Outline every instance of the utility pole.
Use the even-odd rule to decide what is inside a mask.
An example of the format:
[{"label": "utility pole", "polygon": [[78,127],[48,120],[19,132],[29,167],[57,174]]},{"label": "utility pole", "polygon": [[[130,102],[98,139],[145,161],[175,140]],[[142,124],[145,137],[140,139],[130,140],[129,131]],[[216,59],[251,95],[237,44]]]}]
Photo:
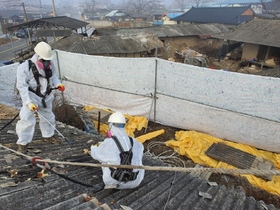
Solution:
[{"label": "utility pole", "polygon": [[[28,22],[28,18],[26,12],[25,6],[23,2],[22,4],[25,17],[25,22]],[[28,27],[27,29],[29,41],[29,44],[32,45],[32,39],[31,41],[30,31]]]},{"label": "utility pole", "polygon": [[40,6],[41,18],[43,17],[42,12],[42,7],[41,0],[39,0]]},{"label": "utility pole", "polygon": [[54,0],[52,0],[53,14],[55,18],[56,16],[56,11],[55,7]]}]

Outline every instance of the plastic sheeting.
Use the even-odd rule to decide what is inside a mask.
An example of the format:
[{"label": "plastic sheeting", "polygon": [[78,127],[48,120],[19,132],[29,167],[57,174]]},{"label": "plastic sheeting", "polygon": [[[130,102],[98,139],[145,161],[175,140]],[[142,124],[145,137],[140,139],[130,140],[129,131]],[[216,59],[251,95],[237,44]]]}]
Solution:
[{"label": "plastic sheeting", "polygon": [[65,86],[67,86],[67,91],[65,91],[65,95],[69,101],[76,104],[83,105],[94,105],[101,108],[112,108],[115,110],[134,115],[148,115],[151,109],[152,100],[151,96],[154,92],[155,68],[155,59],[149,58],[140,58],[136,59],[126,58],[127,59],[98,56],[91,56],[57,51],[61,77],[65,79]]},{"label": "plastic sheeting", "polygon": [[[225,141],[221,139],[213,137],[209,135],[193,131],[180,131],[175,133],[175,140],[166,141],[166,145],[172,148],[176,151],[181,155],[186,156],[192,159],[195,163],[199,164],[203,164],[215,168],[236,168],[230,165],[213,159],[205,155],[205,151],[212,145],[212,143],[222,142],[230,146],[243,151],[264,159],[272,161],[275,165],[276,169],[280,169],[280,154],[277,154],[266,151],[258,150],[254,148],[247,145]],[[250,183],[268,191],[275,194],[280,195],[280,176],[274,176],[270,182],[252,175],[240,175],[247,178]]]},{"label": "plastic sheeting", "polygon": [[[280,79],[222,71],[214,70],[152,58],[113,58],[98,56],[90,56],[57,51],[60,68],[61,76],[66,78],[65,84],[67,89],[64,94],[70,102],[86,105],[92,105],[102,108],[107,108],[131,115],[140,115],[159,123],[180,128],[186,130],[194,130],[209,134],[216,137],[236,142],[241,142],[259,148],[280,153],[280,112],[279,108],[280,98]],[[157,98],[154,102],[153,97]]]},{"label": "plastic sheeting", "polygon": [[194,66],[176,63],[157,59],[157,66],[158,71],[157,82],[157,93],[186,100],[204,105],[238,113],[270,120],[280,122],[280,116],[279,118],[280,108],[279,104],[280,100],[280,83],[279,78],[266,77],[223,71],[211,70],[207,68],[203,68]]},{"label": "plastic sheeting", "polygon": [[17,108],[21,107],[20,102],[16,102],[15,89],[16,76],[17,72],[18,63],[13,64],[0,67],[0,103],[3,103],[10,106]]}]

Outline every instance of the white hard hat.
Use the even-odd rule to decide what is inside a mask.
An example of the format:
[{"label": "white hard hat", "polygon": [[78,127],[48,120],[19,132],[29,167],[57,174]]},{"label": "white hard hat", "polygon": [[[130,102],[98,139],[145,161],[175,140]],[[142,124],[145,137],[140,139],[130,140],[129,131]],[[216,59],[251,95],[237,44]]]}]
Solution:
[{"label": "white hard hat", "polygon": [[112,114],[111,114],[108,120],[109,123],[116,123],[125,124],[126,122],[124,115],[120,112],[116,112]]},{"label": "white hard hat", "polygon": [[45,42],[41,41],[43,42],[40,42],[36,45],[34,49],[35,53],[37,53],[42,59],[47,60],[51,60],[53,57],[52,53],[52,49],[51,49],[50,45]]}]

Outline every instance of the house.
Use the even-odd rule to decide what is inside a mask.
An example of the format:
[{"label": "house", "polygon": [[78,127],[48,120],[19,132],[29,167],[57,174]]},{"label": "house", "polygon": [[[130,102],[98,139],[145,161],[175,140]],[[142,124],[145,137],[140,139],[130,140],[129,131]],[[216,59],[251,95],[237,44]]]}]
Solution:
[{"label": "house", "polygon": [[153,23],[153,25],[166,25],[177,24],[177,22],[175,21],[170,20],[176,17],[181,15],[183,13],[179,12],[181,13],[165,13],[159,17],[159,20],[155,20]]},{"label": "house", "polygon": [[82,37],[73,33],[72,36],[59,40],[56,44],[56,49],[76,53],[92,55],[108,56],[115,57],[153,57],[163,48],[163,44],[157,37],[152,35],[118,36],[91,36],[90,38],[86,37]]},{"label": "house", "polygon": [[108,19],[110,21],[120,21],[125,20],[128,16],[128,15],[120,10],[114,10],[105,15],[105,19]]},{"label": "house", "polygon": [[213,49],[217,51],[212,53],[217,54],[222,42],[216,38],[212,39],[212,35],[220,33],[224,31],[228,31],[228,28],[223,25],[215,24],[178,24],[174,25],[168,25],[154,26],[150,27],[117,29],[110,28],[96,29],[95,33],[100,36],[107,36],[112,35],[123,36],[127,36],[145,34],[152,34],[159,38],[164,44],[165,49],[169,49],[161,52],[161,58],[166,59],[175,57],[175,51],[179,50],[184,47],[194,48],[204,54],[208,54],[210,52],[201,51],[201,50]]},{"label": "house", "polygon": [[240,25],[234,30],[230,32],[218,34],[213,36],[217,38],[229,40],[231,41],[243,43],[243,48],[242,55],[241,59],[249,61],[253,59],[253,58],[260,62],[262,62],[273,58],[276,63],[280,58],[279,49],[280,51],[280,39],[279,35],[280,31],[279,24],[280,26],[280,19],[272,19],[256,17],[245,24]]},{"label": "house", "polygon": [[179,23],[215,23],[224,24],[230,26],[234,26],[239,25],[253,18],[255,12],[251,9],[250,4],[249,6],[235,7],[192,7],[190,10],[183,14],[179,16],[172,19],[170,20],[176,21]]}]

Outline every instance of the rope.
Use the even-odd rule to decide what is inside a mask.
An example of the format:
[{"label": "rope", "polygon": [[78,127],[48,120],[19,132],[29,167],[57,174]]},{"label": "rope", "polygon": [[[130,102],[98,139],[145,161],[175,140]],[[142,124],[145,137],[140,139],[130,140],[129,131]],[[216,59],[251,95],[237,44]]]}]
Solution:
[{"label": "rope", "polygon": [[[175,167],[153,166],[146,166],[126,165],[104,164],[83,163],[75,162],[71,162],[59,161],[39,159],[35,161],[57,164],[70,165],[76,166],[91,167],[104,167],[119,168],[138,169],[142,169],[152,171],[173,171],[190,173],[191,172],[207,172],[223,174],[229,174],[233,175],[240,174],[250,174],[258,176],[273,175],[280,175],[280,170],[268,170],[246,169],[235,169],[213,168],[189,168]],[[31,161],[32,157],[23,154],[0,144],[0,148],[1,147],[17,154],[24,156]]]},{"label": "rope", "polygon": [[[151,141],[147,146],[147,150],[145,153],[146,156],[149,156],[160,161],[168,164],[172,166],[183,167],[185,168],[185,162],[181,159],[178,157],[178,153],[174,152],[174,150],[168,150],[161,153],[157,155],[156,155],[152,152],[149,150],[153,148],[153,147],[157,147],[162,145],[165,146],[166,146],[164,142],[156,142]],[[172,153],[169,155],[165,156],[163,155],[167,153]]]}]

